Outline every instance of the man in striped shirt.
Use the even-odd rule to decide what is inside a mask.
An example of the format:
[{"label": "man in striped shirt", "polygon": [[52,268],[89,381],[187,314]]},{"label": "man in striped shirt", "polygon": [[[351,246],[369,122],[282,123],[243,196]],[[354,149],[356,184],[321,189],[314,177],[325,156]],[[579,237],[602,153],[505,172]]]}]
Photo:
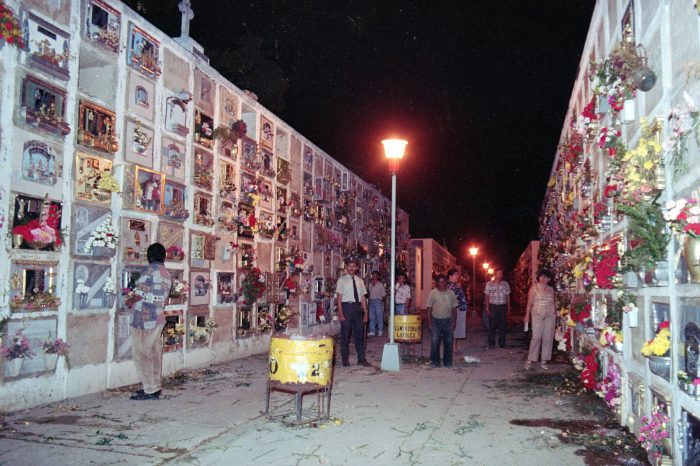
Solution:
[{"label": "man in striped shirt", "polygon": [[495,342],[496,330],[498,327],[499,344],[500,349],[505,347],[506,326],[507,316],[510,311],[510,295],[511,291],[508,283],[503,280],[503,273],[502,269],[495,269],[494,280],[486,283],[484,294],[485,292],[486,311],[489,318],[488,348],[495,348]]}]

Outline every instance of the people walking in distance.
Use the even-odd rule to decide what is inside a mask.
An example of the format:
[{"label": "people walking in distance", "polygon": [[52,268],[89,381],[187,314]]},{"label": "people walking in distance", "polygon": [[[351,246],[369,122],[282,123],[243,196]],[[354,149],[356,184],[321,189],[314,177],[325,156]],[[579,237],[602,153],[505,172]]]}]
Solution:
[{"label": "people walking in distance", "polygon": [[341,329],[341,354],[343,366],[349,366],[349,340],[352,332],[354,338],[358,364],[365,366],[371,365],[365,358],[364,336],[365,326],[368,320],[367,304],[365,296],[367,292],[363,280],[356,276],[358,265],[357,259],[351,258],[346,261],[346,269],[347,273],[338,279],[336,288],[337,304]]},{"label": "people walking in distance", "polygon": [[405,274],[400,273],[397,278],[397,282],[395,286],[395,315],[404,315],[408,314],[409,309],[411,300],[411,295],[410,286],[406,282],[406,278]]},{"label": "people walking in distance", "polygon": [[383,336],[384,304],[384,299],[386,295],[386,290],[384,285],[380,279],[380,275],[378,271],[374,271],[368,288],[369,302],[369,331],[368,336]]},{"label": "people walking in distance", "polygon": [[431,367],[436,368],[440,366],[440,345],[442,340],[443,346],[443,356],[442,361],[444,366],[448,368],[452,368],[452,352],[454,323],[456,316],[458,305],[457,299],[455,295],[451,290],[447,288],[447,280],[446,276],[441,274],[436,277],[436,283],[437,287],[430,291],[426,305],[428,313],[428,328],[431,334],[431,348],[430,353]]},{"label": "people walking in distance", "polygon": [[528,358],[524,368],[529,369],[533,363],[537,362],[541,347],[541,368],[548,369],[547,364],[551,359],[555,325],[556,321],[556,310],[554,298],[554,289],[550,284],[552,273],[544,269],[538,273],[536,281],[529,290],[528,299],[524,321],[526,328],[531,321],[532,329],[532,336],[529,349]]},{"label": "people walking in distance", "polygon": [[131,295],[126,300],[125,304],[129,309],[133,309],[132,325],[132,349],[133,359],[138,376],[142,384],[142,389],[131,396],[131,400],[158,400],[161,392],[162,360],[163,347],[162,342],[162,333],[165,323],[164,308],[166,299],[170,292],[172,284],[172,277],[164,265],[167,250],[161,243],[155,243],[148,246],[147,253],[148,266],[140,276]]},{"label": "people walking in distance", "polygon": [[508,283],[503,278],[503,273],[502,269],[496,269],[494,273],[494,280],[486,283],[484,294],[485,292],[486,311],[488,314],[489,327],[488,344],[488,348],[494,348],[496,343],[496,331],[498,328],[498,344],[501,349],[505,347],[507,315],[510,313],[510,295],[511,291]]},{"label": "people walking in distance", "polygon": [[[453,323],[454,341],[454,351],[457,352],[457,338],[465,338],[467,305],[466,295],[459,282],[460,276],[459,271],[453,268],[448,271],[448,288],[455,294],[458,303],[457,310],[457,317]],[[457,329],[458,325],[462,328]]]}]

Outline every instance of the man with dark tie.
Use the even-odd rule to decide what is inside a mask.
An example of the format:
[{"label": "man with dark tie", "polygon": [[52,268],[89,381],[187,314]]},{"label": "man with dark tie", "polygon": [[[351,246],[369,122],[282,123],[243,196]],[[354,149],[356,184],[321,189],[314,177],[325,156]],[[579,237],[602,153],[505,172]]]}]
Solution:
[{"label": "man with dark tie", "polygon": [[346,262],[346,269],[347,273],[338,279],[336,290],[338,312],[341,325],[341,353],[343,366],[349,366],[349,343],[350,333],[353,333],[357,355],[358,364],[367,367],[372,365],[365,359],[364,336],[364,327],[368,320],[368,314],[365,296],[367,292],[363,280],[356,276],[358,265],[357,259],[349,258]]}]

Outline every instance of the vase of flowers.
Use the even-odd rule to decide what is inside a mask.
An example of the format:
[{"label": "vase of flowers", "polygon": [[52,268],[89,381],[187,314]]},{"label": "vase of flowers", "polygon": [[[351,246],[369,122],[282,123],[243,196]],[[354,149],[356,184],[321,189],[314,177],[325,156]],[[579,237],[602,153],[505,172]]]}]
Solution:
[{"label": "vase of flowers", "polygon": [[108,309],[111,309],[114,305],[116,298],[116,288],[114,282],[110,276],[105,283],[102,289],[103,293],[103,306]]},{"label": "vase of flowers", "polygon": [[177,245],[170,245],[166,250],[166,259],[172,261],[183,261],[185,253],[183,249]]},{"label": "vase of flowers", "polygon": [[188,281],[175,280],[171,288],[168,298],[168,304],[180,304],[184,303],[187,299],[190,289]]},{"label": "vase of flowers", "polygon": [[88,287],[83,279],[77,279],[76,283],[77,283],[75,291],[79,298],[79,305],[81,309],[85,308],[88,303],[88,294],[90,291],[90,287]]},{"label": "vase of flowers", "polygon": [[655,336],[652,340],[647,341],[643,346],[641,350],[642,354],[648,358],[651,372],[664,378],[668,379],[670,375],[670,365],[671,361],[670,354],[670,339],[671,335],[668,320],[660,323]]},{"label": "vase of flowers", "polygon": [[112,193],[116,193],[119,192],[119,184],[115,176],[111,172],[107,171],[102,173],[96,187],[92,192],[99,201],[108,201],[111,197]]},{"label": "vase of flowers", "polygon": [[70,348],[69,344],[60,338],[54,340],[47,338],[42,345],[46,369],[51,371],[55,369],[59,356],[67,356]]},{"label": "vase of flowers", "polygon": [[107,216],[107,218],[92,232],[85,245],[85,252],[92,252],[94,256],[110,257],[115,254],[118,243],[118,237],[115,229],[113,225],[111,216]]},{"label": "vase of flowers", "polygon": [[644,449],[655,459],[659,459],[665,454],[664,440],[670,439],[670,433],[668,427],[669,421],[669,417],[662,413],[656,407],[651,417],[644,416],[642,419],[642,424],[640,428],[639,439]]},{"label": "vase of flowers", "polygon": [[264,278],[261,272],[258,268],[253,268],[248,270],[241,284],[241,291],[243,300],[245,306],[251,307],[256,303],[258,299],[262,297],[265,291],[266,287]]},{"label": "vase of flowers", "polygon": [[689,275],[690,281],[698,283],[700,280],[700,206],[697,199],[693,198],[667,202],[665,215],[664,216],[670,227],[678,236],[683,242],[684,256]]},{"label": "vase of flowers", "polygon": [[32,349],[30,342],[26,335],[23,334],[23,329],[18,329],[10,344],[0,346],[0,354],[5,360],[6,370],[6,374],[12,377],[17,377],[20,373],[25,358],[32,359],[36,354]]}]

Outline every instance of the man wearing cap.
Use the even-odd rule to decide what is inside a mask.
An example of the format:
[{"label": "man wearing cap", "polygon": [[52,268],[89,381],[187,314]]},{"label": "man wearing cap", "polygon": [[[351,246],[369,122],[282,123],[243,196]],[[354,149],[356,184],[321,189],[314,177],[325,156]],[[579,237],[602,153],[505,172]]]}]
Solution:
[{"label": "man wearing cap", "polygon": [[353,333],[358,360],[358,364],[366,367],[372,365],[365,359],[364,336],[364,327],[368,320],[368,314],[365,296],[367,292],[363,280],[356,276],[358,265],[357,259],[351,258],[347,260],[346,267],[347,274],[338,279],[336,288],[337,304],[341,326],[341,353],[343,366],[349,366],[349,343],[350,333]]}]

